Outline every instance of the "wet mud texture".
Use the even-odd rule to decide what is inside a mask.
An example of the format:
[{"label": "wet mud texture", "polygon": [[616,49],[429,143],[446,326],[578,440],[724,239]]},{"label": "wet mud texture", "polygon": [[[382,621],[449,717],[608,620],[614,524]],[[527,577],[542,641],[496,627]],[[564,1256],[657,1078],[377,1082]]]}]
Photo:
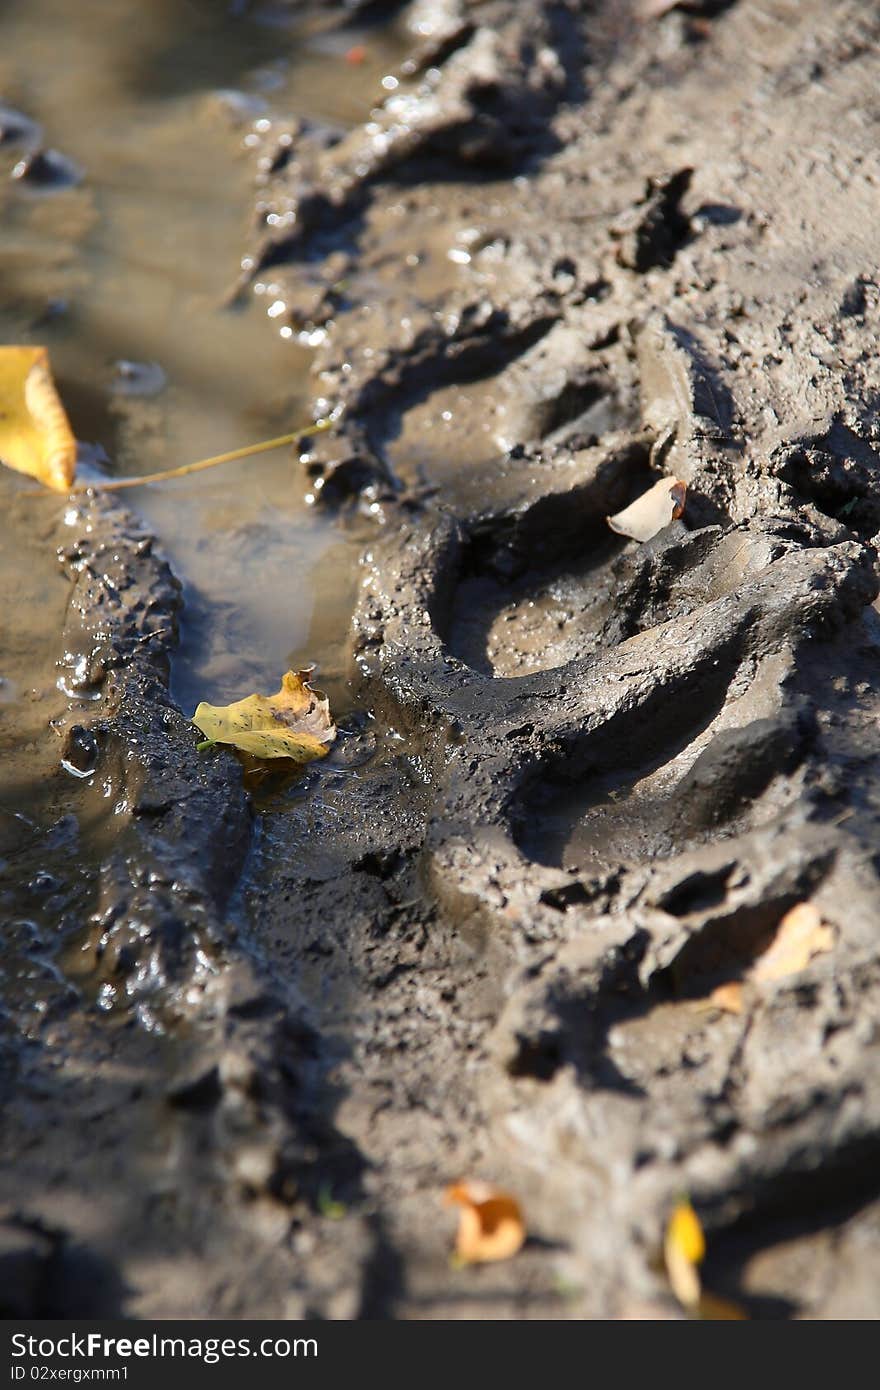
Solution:
[{"label": "wet mud texture", "polygon": [[[707,1284],[759,1317],[877,1317],[880,1243],[880,1032],[877,533],[880,529],[876,100],[880,17],[853,0],[686,5],[647,21],[623,4],[486,2],[403,6],[413,54],[358,129],[345,136],[304,126],[263,151],[251,270],[277,279],[292,322],[313,332],[315,399],[347,406],[340,432],[317,441],[304,470],[316,498],[376,518],[351,633],[353,708],[334,753],[287,792],[248,788],[231,753],[196,754],[194,735],[166,692],[181,595],[167,567],[123,507],[87,499],[65,526],[70,677],[101,697],[69,718],[65,748],[117,813],[96,867],[59,919],[40,877],[45,862],[76,855],[78,825],[69,819],[12,852],[40,900],[21,940],[22,973],[5,984],[3,1295],[16,1313],[356,1317],[678,1317],[657,1260],[670,1203],[688,1190],[708,1230]],[[443,1185],[465,1174],[501,1182],[522,1198],[531,1238],[516,1260],[483,1269],[450,1269],[452,1220],[439,1203]],[[730,1015],[706,1006],[712,987],[745,972],[790,906],[811,899],[835,931],[834,949]],[[688,482],[685,515],[643,546],[610,534],[605,520],[666,472]]]}]

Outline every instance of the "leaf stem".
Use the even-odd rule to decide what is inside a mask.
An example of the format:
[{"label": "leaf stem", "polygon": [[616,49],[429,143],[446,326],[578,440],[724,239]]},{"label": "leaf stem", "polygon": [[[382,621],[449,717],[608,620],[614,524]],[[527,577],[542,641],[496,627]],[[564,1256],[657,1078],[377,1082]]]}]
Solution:
[{"label": "leaf stem", "polygon": [[272,439],[249,445],[195,462],[145,475],[113,479],[109,481],[77,485],[69,489],[71,495],[81,494],[94,489],[102,491],[116,491],[151,483],[179,478],[223,464],[292,444],[301,438],[308,437],[321,433],[332,427],[335,420],[324,418],[311,425]]}]

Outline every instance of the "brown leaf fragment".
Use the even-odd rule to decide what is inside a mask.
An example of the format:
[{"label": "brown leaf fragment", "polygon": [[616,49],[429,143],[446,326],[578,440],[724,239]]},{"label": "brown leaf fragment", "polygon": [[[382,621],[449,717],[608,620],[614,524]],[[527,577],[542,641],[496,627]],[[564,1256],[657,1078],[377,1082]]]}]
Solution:
[{"label": "brown leaf fragment", "polygon": [[683,481],[673,478],[663,478],[655,484],[621,512],[607,518],[608,524],[615,532],[640,542],[645,542],[651,539],[674,520],[683,515],[687,488]]},{"label": "brown leaf fragment", "polygon": [[447,1188],[445,1195],[446,1204],[460,1206],[459,1225],[456,1240],[456,1255],[464,1263],[492,1262],[509,1258],[519,1251],[525,1240],[525,1225],[519,1202],[508,1192],[485,1182],[463,1180]]}]

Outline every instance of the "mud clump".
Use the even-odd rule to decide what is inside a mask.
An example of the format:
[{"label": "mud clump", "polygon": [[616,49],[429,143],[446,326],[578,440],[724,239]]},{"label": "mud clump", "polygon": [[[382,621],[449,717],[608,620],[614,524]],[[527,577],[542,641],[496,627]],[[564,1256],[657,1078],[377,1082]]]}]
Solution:
[{"label": "mud clump", "polygon": [[[366,553],[350,643],[358,720],[271,824],[224,751],[202,757],[166,690],[179,598],[171,573],[123,511],[90,501],[64,557],[72,583],[69,688],[98,693],[91,719],[77,710],[65,756],[105,775],[122,817],[91,890],[78,999],[59,998],[26,1064],[47,1118],[64,1108],[64,1195],[49,1200],[58,1138],[37,1140],[7,1216],[9,1257],[30,1279],[77,1230],[74,1195],[99,1188],[106,1166],[80,1128],[111,1083],[127,1117],[107,1138],[106,1171],[123,1154],[148,1198],[111,1205],[100,1250],[122,1308],[149,1317],[182,1306],[145,1259],[158,1207],[169,1252],[196,1260],[183,1306],[197,1314],[371,1317],[486,1316],[479,1273],[448,1269],[451,1232],[436,1219],[442,1187],[466,1173],[502,1183],[521,1199],[534,1242],[494,1273],[492,1316],[676,1316],[655,1259],[671,1204],[686,1189],[707,1225],[713,1286],[758,1316],[876,1316],[879,1099],[875,1053],[880,996],[877,862],[878,456],[873,147],[861,120],[880,23],[852,0],[669,7],[649,20],[624,5],[484,4],[403,7],[415,30],[411,54],[361,126],[339,138],[310,126],[264,157],[251,261],[312,295],[316,405],[345,404],[341,430],[310,445],[304,473],[316,495],[384,522]],[[834,947],[735,1016],[707,1005],[717,982],[744,976],[792,907],[807,900],[834,931]],[[605,520],[666,474],[687,482],[685,514],[643,545],[613,535]],[[60,1046],[101,1078],[61,1089],[48,1060]],[[328,1191],[342,1217],[323,1219]]]}]

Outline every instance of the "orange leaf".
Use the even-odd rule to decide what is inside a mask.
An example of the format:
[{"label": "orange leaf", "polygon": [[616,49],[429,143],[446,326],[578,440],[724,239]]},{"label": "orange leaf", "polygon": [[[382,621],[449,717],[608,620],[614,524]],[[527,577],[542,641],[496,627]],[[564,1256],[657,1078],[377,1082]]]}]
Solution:
[{"label": "orange leaf", "polygon": [[709,1002],[720,1010],[734,1014],[741,1014],[743,1010],[743,991],[742,984],[734,981],[720,985],[713,990],[710,996]]},{"label": "orange leaf", "polygon": [[733,1014],[741,1014],[744,1009],[744,983],[760,986],[788,977],[805,969],[815,955],[830,951],[834,944],[834,929],[823,924],[821,915],[813,903],[805,902],[796,905],[781,919],[773,939],[761,955],[756,958],[746,973],[744,982],[734,981],[725,982],[716,987],[701,1007],[714,1007]]},{"label": "orange leaf", "polygon": [[51,375],[47,350],[42,347],[4,346],[0,348],[0,459],[7,466],[32,476],[56,491],[66,492],[72,484],[75,472],[77,445]]},{"label": "orange leaf", "polygon": [[491,1262],[508,1258],[517,1253],[525,1240],[525,1227],[520,1205],[510,1193],[484,1182],[464,1180],[446,1189],[445,1198],[447,1205],[457,1205],[461,1208],[456,1243],[456,1255],[463,1261],[469,1263]]},{"label": "orange leaf", "polygon": [[830,951],[834,944],[834,933],[831,927],[823,925],[821,915],[813,903],[805,902],[795,906],[782,918],[773,941],[756,961],[750,972],[750,978],[758,984],[781,979],[805,969],[814,955]]}]

